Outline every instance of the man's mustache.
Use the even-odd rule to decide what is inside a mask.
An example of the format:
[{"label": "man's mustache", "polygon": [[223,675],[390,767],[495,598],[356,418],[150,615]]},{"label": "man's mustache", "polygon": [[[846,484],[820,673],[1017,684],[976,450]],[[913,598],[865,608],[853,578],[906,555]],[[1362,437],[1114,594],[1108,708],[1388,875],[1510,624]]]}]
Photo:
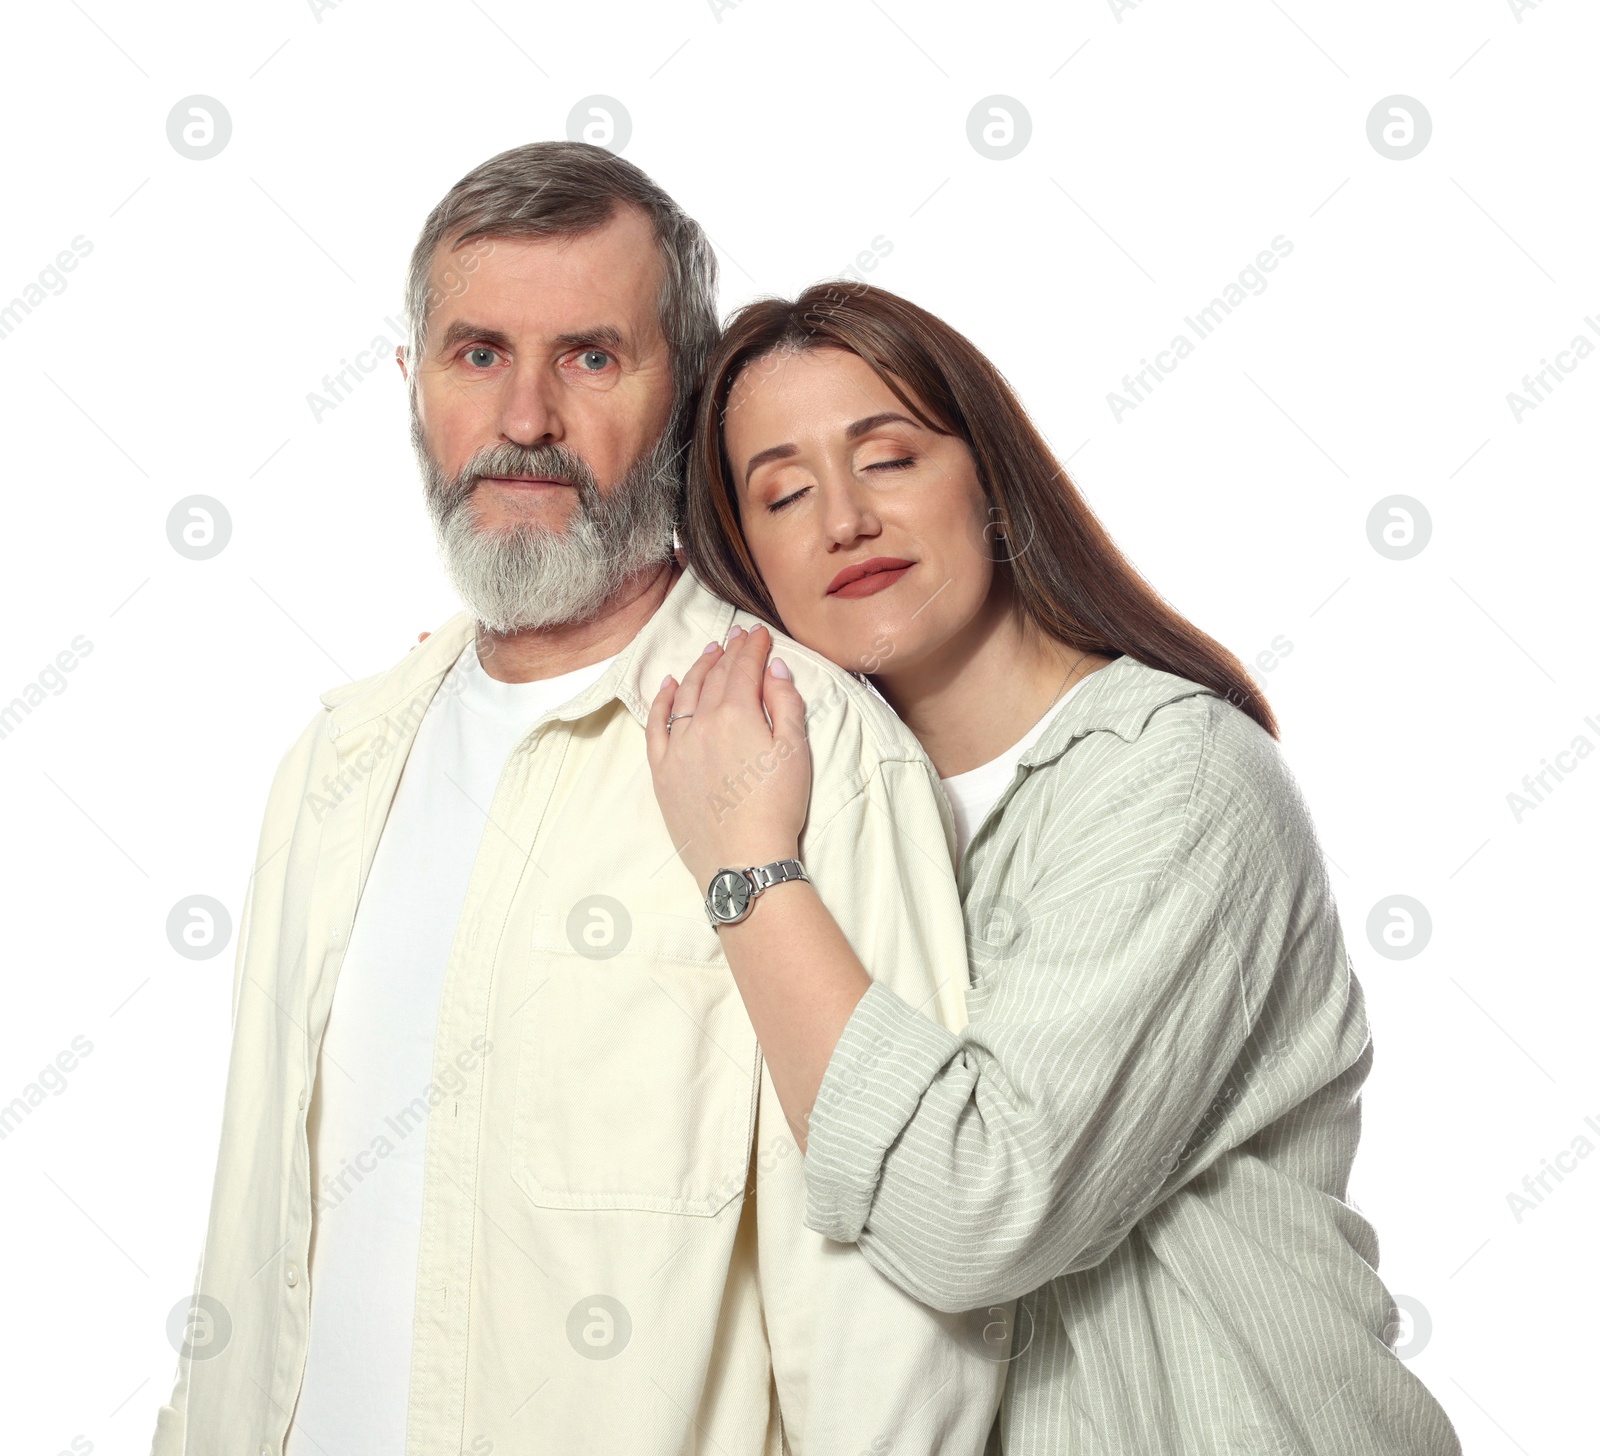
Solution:
[{"label": "man's mustache", "polygon": [[561,444],[527,447],[504,443],[477,452],[452,481],[449,504],[452,508],[466,498],[484,478],[498,476],[533,476],[560,480],[578,490],[580,507],[588,508],[598,499],[599,491],[594,473],[583,458],[570,448]]}]

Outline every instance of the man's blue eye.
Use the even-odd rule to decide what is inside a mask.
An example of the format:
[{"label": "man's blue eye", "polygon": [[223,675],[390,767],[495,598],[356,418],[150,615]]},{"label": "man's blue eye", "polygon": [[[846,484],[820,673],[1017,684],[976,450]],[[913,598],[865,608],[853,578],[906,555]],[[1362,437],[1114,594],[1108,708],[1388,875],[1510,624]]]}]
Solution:
[{"label": "man's blue eye", "polygon": [[[468,351],[467,357],[476,367],[487,368],[492,364],[494,357],[494,351],[484,346],[478,346]],[[487,356],[480,359],[475,356]]]},{"label": "man's blue eye", "polygon": [[594,372],[602,370],[608,366],[611,361],[610,356],[603,351],[597,350],[588,350],[579,356],[584,369]]}]

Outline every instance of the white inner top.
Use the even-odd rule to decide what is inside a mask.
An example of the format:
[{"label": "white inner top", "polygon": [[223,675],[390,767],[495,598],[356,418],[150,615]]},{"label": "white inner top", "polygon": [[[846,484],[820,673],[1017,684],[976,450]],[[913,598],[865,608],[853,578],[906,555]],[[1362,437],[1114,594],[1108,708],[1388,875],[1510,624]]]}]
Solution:
[{"label": "white inner top", "polygon": [[1011,783],[1019,760],[1042,736],[1067,702],[1090,679],[1087,675],[1073,684],[1022,738],[999,756],[969,771],[940,780],[952,807],[957,839],[957,864],[963,858],[968,844]]},{"label": "white inner top", "polygon": [[310,1261],[310,1330],[304,1381],[287,1439],[286,1456],[393,1456],[405,1448],[416,1275],[422,1215],[428,1096],[433,1084],[436,1024],[447,963],[488,813],[509,755],[546,711],[568,702],[602,675],[613,658],[555,677],[524,683],[501,683],[485,673],[470,641],[431,701],[411,749],[364,888],[334,992],[308,1116],[314,1213]]}]

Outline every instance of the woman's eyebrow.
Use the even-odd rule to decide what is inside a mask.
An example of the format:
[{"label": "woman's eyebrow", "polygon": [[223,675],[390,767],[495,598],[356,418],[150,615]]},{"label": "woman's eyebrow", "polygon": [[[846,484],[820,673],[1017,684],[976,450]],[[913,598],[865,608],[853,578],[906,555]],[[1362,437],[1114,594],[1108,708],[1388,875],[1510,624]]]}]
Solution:
[{"label": "woman's eyebrow", "polygon": [[791,457],[799,452],[793,443],[770,446],[756,453],[748,459],[744,472],[744,486],[748,488],[751,475],[758,466],[773,460]]},{"label": "woman's eyebrow", "polygon": [[855,440],[884,424],[891,423],[902,423],[911,425],[915,428],[923,428],[917,422],[902,414],[895,412],[883,412],[857,421],[846,428],[845,435],[848,440]]}]

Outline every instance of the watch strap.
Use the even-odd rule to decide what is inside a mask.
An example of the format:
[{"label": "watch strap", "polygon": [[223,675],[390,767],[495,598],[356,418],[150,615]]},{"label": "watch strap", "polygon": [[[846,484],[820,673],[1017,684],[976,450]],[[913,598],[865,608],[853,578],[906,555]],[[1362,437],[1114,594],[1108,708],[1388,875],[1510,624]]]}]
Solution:
[{"label": "watch strap", "polygon": [[745,872],[757,894],[775,884],[793,880],[810,880],[800,860],[789,858],[772,862],[766,865],[751,867]]}]

